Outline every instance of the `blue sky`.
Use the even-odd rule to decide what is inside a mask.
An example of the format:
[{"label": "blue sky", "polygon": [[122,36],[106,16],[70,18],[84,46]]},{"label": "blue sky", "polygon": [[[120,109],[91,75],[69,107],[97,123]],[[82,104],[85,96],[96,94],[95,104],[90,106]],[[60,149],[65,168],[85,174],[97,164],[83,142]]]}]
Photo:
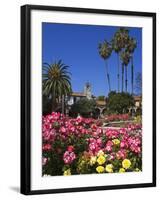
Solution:
[{"label": "blue sky", "polygon": [[[107,96],[108,92],[109,92],[105,67],[104,60],[99,56],[98,49],[98,44],[104,41],[104,39],[110,41],[113,36],[115,32],[119,27],[107,26],[87,25],[69,24],[65,24],[43,23],[42,26],[42,62],[52,63],[61,59],[63,63],[69,66],[69,70],[72,74],[71,79],[72,84],[72,88],[74,92],[82,92],[86,82],[90,82],[92,86],[92,93],[96,96],[103,95]],[[142,28],[128,28],[130,36],[136,38],[137,42],[137,47],[134,53],[134,59],[135,75],[142,70]],[[117,87],[117,56],[113,51],[111,56],[108,60],[109,71],[111,84],[111,89],[116,91]],[[130,81],[131,77],[130,68],[130,63],[128,66],[128,91],[131,91],[131,85]],[[121,81],[121,75],[120,78]]]}]

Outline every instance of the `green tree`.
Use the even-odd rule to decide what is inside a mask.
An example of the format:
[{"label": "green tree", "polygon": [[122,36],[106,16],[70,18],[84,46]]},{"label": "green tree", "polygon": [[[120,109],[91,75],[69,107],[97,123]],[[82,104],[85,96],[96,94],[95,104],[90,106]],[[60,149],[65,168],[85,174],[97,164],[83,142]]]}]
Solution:
[{"label": "green tree", "polygon": [[110,78],[108,68],[108,59],[110,56],[112,52],[112,48],[111,44],[107,41],[105,40],[104,42],[99,44],[98,49],[99,49],[99,53],[101,57],[102,58],[104,59],[106,68],[107,77],[109,89],[109,93],[111,91]]},{"label": "green tree", "polygon": [[99,97],[98,95],[97,100],[104,101],[105,100],[105,96],[103,95],[100,96]]},{"label": "green tree", "polygon": [[132,86],[131,92],[133,96],[133,92],[134,80],[134,70],[133,55],[134,51],[137,46],[137,42],[135,38],[129,38],[126,49],[128,49],[126,50],[130,53],[131,57],[131,88]]},{"label": "green tree", "polygon": [[125,50],[126,51],[122,51],[121,53],[122,67],[122,91],[123,93],[124,78],[124,66],[125,68],[125,92],[127,92],[128,80],[128,75],[127,77],[128,72],[127,71],[128,65],[130,61],[130,53],[129,52]]},{"label": "green tree", "polygon": [[63,64],[61,60],[59,60],[59,61],[52,64],[44,63],[43,68],[43,94],[52,99],[52,111],[54,111],[58,103],[62,100],[62,96],[66,96],[70,94],[72,91],[71,84],[70,79],[71,81],[70,75],[71,75],[68,70],[69,67]]},{"label": "green tree", "polygon": [[134,104],[134,99],[132,95],[131,94],[122,92],[123,93],[110,92],[112,93],[109,93],[107,101],[107,107],[110,113],[119,113],[117,114],[127,113],[129,108],[133,106]]},{"label": "green tree", "polygon": [[81,99],[74,103],[71,107],[70,114],[74,117],[75,117],[79,114],[84,117],[90,117],[90,115],[94,113],[96,104],[96,101],[91,99],[92,100],[86,99],[88,98],[85,98]]}]

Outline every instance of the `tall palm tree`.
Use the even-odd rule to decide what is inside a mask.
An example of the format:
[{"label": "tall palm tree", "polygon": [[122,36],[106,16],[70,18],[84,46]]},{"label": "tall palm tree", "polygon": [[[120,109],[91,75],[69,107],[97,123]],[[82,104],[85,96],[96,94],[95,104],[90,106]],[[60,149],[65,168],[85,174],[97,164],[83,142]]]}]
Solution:
[{"label": "tall palm tree", "polygon": [[106,68],[107,77],[109,89],[109,93],[111,91],[110,78],[108,68],[108,59],[110,56],[112,52],[112,48],[111,44],[107,41],[105,40],[104,42],[99,44],[98,49],[99,49],[99,53],[101,57],[102,58],[104,59]]},{"label": "tall palm tree", "polygon": [[116,32],[112,41],[112,47],[115,52],[116,52],[117,56],[117,74],[118,88],[117,86],[118,90],[119,93],[120,89],[120,77],[119,73],[121,72],[119,72],[120,66],[120,58],[119,54],[121,50],[121,48],[118,42],[118,36],[117,32]]},{"label": "tall palm tree", "polygon": [[119,76],[120,60],[120,51],[124,48],[125,48],[127,42],[129,37],[129,33],[128,29],[122,27],[118,29],[114,35],[112,42],[112,47],[115,52],[116,52],[117,56],[117,63],[118,63],[117,68],[117,72],[118,88],[118,93],[120,90],[120,81]]},{"label": "tall palm tree", "polygon": [[129,38],[129,40],[127,44],[127,48],[126,46],[127,51],[131,54],[131,89],[132,87],[131,92],[133,96],[133,92],[134,78],[134,68],[133,59],[133,55],[134,51],[137,46],[137,42],[135,38]]},{"label": "tall palm tree", "polygon": [[52,111],[54,111],[57,105],[58,102],[59,104],[61,100],[62,102],[62,97],[65,96],[66,96],[71,93],[72,90],[71,85],[71,81],[70,75],[71,75],[68,71],[68,69],[69,67],[63,64],[61,60],[58,60],[60,61],[51,64],[45,63],[43,65],[43,94],[47,96],[52,99]]},{"label": "tall palm tree", "polygon": [[124,77],[124,66],[125,68],[125,92],[127,92],[128,80],[127,74],[128,72],[127,71],[128,65],[130,61],[130,53],[127,51],[125,50],[121,52],[122,67],[122,93],[123,91]]}]

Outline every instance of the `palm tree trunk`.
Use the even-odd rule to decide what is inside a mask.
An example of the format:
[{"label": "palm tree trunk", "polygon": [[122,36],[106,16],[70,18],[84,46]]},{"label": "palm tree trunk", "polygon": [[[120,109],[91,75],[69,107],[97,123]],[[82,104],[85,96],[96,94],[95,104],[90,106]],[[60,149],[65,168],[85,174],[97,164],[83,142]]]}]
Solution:
[{"label": "palm tree trunk", "polygon": [[119,59],[119,53],[117,53],[117,57],[118,65],[117,64],[118,68],[118,71],[117,69],[118,73],[117,75],[118,85],[118,93],[120,91],[120,87],[119,89],[120,85],[119,72],[119,67],[120,69],[119,64],[120,66]]},{"label": "palm tree trunk", "polygon": [[52,97],[52,112],[55,111],[55,106],[56,102],[54,97]]},{"label": "palm tree trunk", "polygon": [[108,63],[106,59],[105,63],[107,76],[108,83],[109,89],[109,93],[111,90],[110,81],[110,77],[108,71]]},{"label": "palm tree trunk", "polygon": [[64,104],[65,98],[63,94],[62,97],[62,114],[65,114],[64,110],[65,112],[65,108],[63,107],[65,107]]},{"label": "palm tree trunk", "polygon": [[133,54],[131,57],[131,89],[132,87],[131,92],[133,96],[133,92],[134,78],[134,71],[133,58]]},{"label": "palm tree trunk", "polygon": [[125,66],[125,92],[127,92],[127,81],[128,83],[127,74],[127,66]]},{"label": "palm tree trunk", "polygon": [[56,105],[56,97],[55,92],[56,91],[52,90],[52,112],[55,111]]},{"label": "palm tree trunk", "polygon": [[123,93],[124,83],[124,64],[122,62],[122,91]]}]

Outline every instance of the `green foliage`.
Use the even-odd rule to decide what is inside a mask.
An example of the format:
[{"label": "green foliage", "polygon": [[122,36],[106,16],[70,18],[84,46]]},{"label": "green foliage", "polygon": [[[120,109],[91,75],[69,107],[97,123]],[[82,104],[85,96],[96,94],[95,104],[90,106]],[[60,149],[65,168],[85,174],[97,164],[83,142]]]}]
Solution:
[{"label": "green foliage", "polygon": [[120,113],[118,114],[126,113],[128,112],[128,108],[134,105],[134,101],[133,96],[128,93],[123,93],[125,92],[119,93],[117,93],[112,91],[112,92],[109,93],[107,106],[110,113]]},{"label": "green foliage", "polygon": [[139,115],[134,118],[134,122],[137,123],[141,124],[142,122],[142,117],[143,116]]},{"label": "green foliage", "polygon": [[43,115],[45,115],[51,113],[52,109],[52,103],[50,98],[49,98],[45,95],[44,94],[42,98],[44,99],[42,99],[43,111]]},{"label": "green foliage", "polygon": [[137,46],[137,42],[135,38],[130,37],[127,43],[126,47],[127,51],[131,53],[132,54]]},{"label": "green foliage", "polygon": [[112,47],[116,53],[120,52],[121,50],[121,49],[125,48],[125,47],[129,40],[129,33],[128,29],[122,27],[118,29],[114,35],[113,39],[112,40]]},{"label": "green foliage", "polygon": [[105,100],[105,96],[103,95],[100,96],[99,97],[98,95],[97,100],[104,101]]},{"label": "green foliage", "polygon": [[130,58],[130,53],[126,50],[124,51],[122,51],[120,55],[121,60],[124,65],[127,66],[129,64]]},{"label": "green foliage", "polygon": [[76,117],[79,114],[84,117],[90,117],[91,113],[93,113],[95,110],[96,103],[95,100],[89,100],[86,98],[82,99],[81,99],[77,101],[77,102],[72,105],[70,113],[71,115]]},{"label": "green foliage", "polygon": [[110,56],[112,52],[112,48],[111,44],[107,41],[106,40],[102,43],[100,43],[98,47],[100,56],[104,59],[108,59]]}]

